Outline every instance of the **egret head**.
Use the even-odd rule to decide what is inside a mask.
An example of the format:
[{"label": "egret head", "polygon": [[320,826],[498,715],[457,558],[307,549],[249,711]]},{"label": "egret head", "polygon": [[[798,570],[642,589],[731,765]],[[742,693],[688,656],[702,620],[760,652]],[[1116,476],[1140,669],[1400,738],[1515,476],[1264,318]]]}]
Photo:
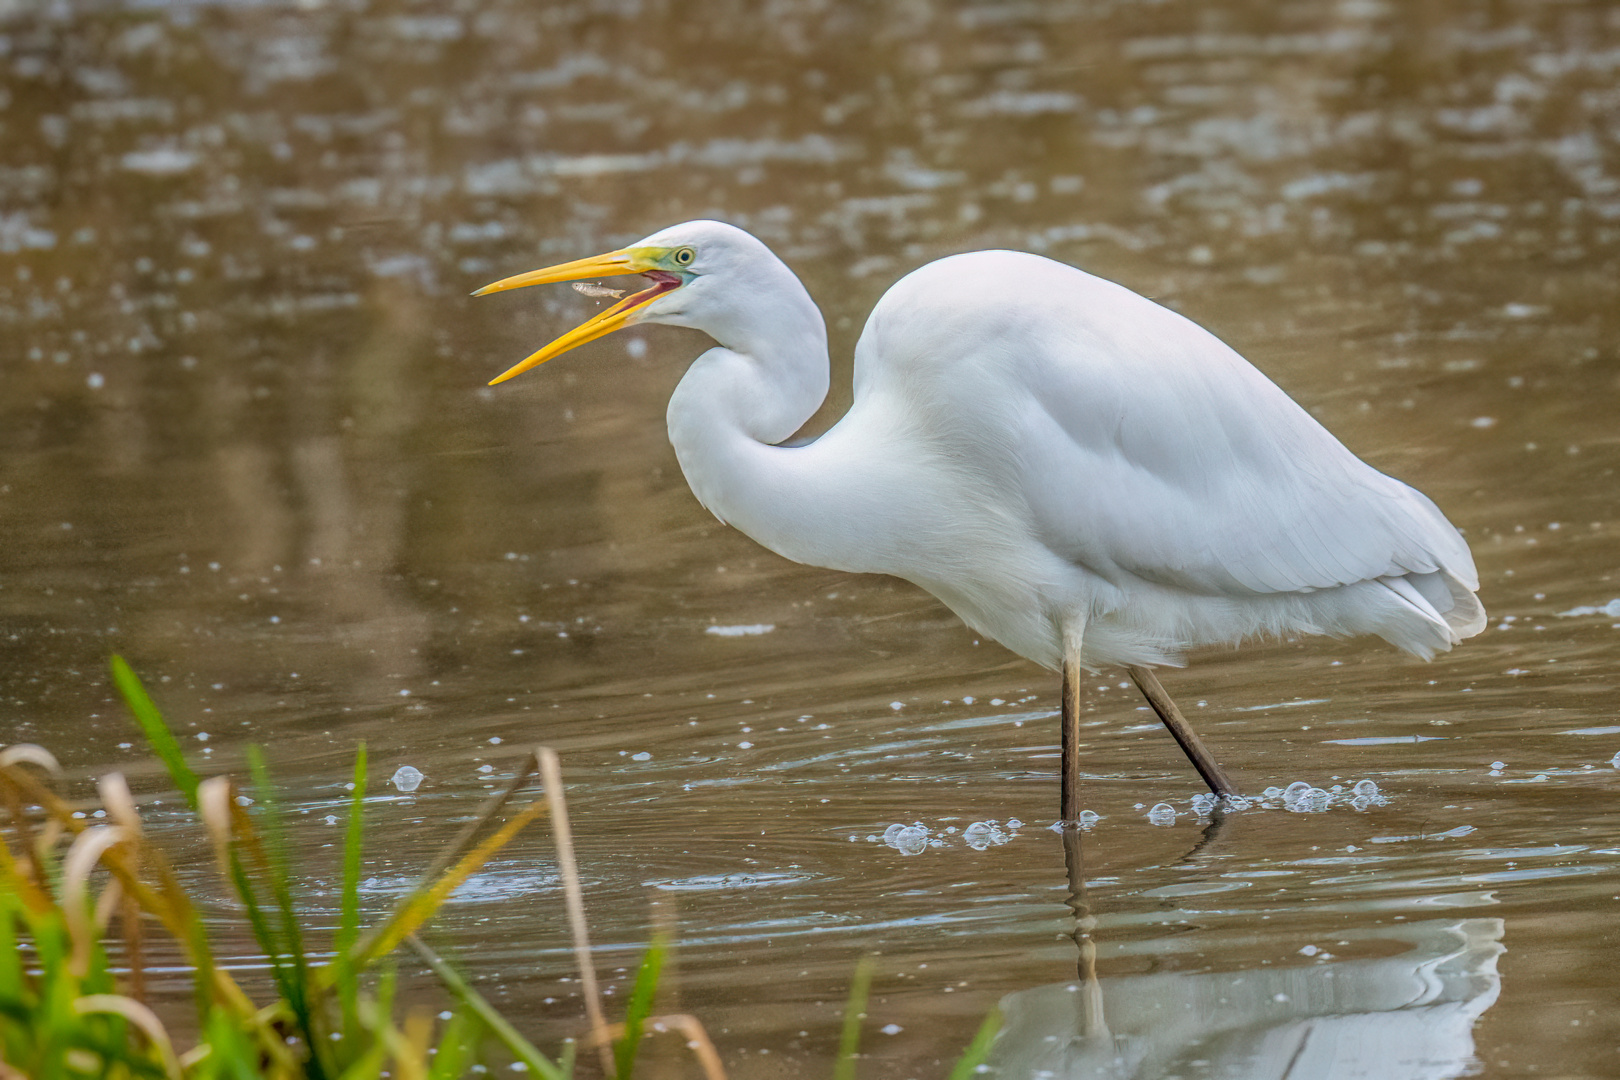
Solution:
[{"label": "egret head", "polygon": [[471,295],[477,296],[540,284],[635,274],[648,279],[650,286],[632,294],[547,345],[492,380],[491,385],[505,381],[564,352],[626,326],[647,322],[707,328],[705,315],[721,309],[719,281],[734,280],[749,263],[778,262],[761,242],[741,229],[718,221],[692,221],[667,228],[623,249],[509,277],[483,287]]}]

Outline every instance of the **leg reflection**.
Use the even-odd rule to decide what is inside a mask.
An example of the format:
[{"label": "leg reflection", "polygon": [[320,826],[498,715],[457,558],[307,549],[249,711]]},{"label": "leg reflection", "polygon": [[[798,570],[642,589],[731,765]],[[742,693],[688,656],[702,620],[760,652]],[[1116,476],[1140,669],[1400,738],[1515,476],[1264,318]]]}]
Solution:
[{"label": "leg reflection", "polygon": [[1228,819],[1224,803],[1216,806],[1211,812],[1210,819],[1201,832],[1200,838],[1180,861],[1184,863],[1193,861],[1218,842],[1226,831]]},{"label": "leg reflection", "polygon": [[1082,837],[1081,830],[1071,827],[1061,831],[1069,892],[1066,902],[1075,916],[1075,928],[1072,935],[1078,950],[1077,970],[1079,1035],[1083,1041],[1110,1041],[1112,1037],[1107,1026],[1101,989],[1096,970],[1096,946],[1093,935],[1097,920],[1090,911],[1086,893]]}]

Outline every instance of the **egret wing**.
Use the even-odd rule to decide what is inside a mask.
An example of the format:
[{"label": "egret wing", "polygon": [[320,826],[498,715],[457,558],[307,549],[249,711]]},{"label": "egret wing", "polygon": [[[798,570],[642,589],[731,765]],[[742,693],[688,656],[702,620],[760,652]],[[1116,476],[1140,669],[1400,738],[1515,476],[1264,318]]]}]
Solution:
[{"label": "egret wing", "polygon": [[1374,579],[1446,570],[1472,588],[1478,585],[1466,544],[1429,498],[1365,464],[1247,361],[1196,325],[1128,293],[1135,301],[1164,317],[1089,352],[1071,340],[1042,342],[1024,359],[1028,402],[1020,442],[1024,489],[1035,524],[1049,547],[1109,578],[1123,573],[1208,594],[1309,591]]}]

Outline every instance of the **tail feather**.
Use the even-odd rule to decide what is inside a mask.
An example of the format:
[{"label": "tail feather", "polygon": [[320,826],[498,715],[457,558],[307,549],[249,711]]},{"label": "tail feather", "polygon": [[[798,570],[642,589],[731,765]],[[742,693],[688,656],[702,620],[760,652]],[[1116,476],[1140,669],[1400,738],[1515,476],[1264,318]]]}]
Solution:
[{"label": "tail feather", "polygon": [[1378,634],[1398,647],[1427,660],[1483,630],[1486,624],[1485,611],[1474,592],[1464,583],[1443,570],[1426,573],[1382,578],[1378,580],[1407,606],[1409,617],[1380,629]]}]

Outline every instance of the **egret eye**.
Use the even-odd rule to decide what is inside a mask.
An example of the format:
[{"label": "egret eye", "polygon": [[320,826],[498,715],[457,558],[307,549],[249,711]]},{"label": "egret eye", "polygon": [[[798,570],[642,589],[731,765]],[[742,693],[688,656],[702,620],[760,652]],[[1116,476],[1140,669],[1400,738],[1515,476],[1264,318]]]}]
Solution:
[{"label": "egret eye", "polygon": [[682,266],[687,266],[691,264],[695,257],[695,251],[689,247],[680,249],[675,252],[673,257],[676,264]]}]

